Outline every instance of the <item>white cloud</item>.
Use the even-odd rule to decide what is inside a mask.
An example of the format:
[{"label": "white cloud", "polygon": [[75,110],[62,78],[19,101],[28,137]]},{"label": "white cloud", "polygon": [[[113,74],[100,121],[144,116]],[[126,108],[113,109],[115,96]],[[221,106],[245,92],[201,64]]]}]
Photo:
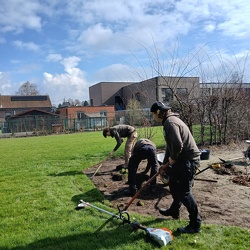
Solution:
[{"label": "white cloud", "polygon": [[216,28],[215,24],[211,23],[207,23],[209,24],[205,24],[204,27],[205,32],[210,33],[212,33]]},{"label": "white cloud", "polygon": [[127,64],[113,64],[99,70],[94,74],[94,78],[95,78],[97,82],[107,81],[116,82],[136,82],[144,80],[152,77],[152,68],[150,67],[143,67],[130,66]]},{"label": "white cloud", "polygon": [[43,83],[43,89],[49,93],[50,93],[52,101],[54,100],[57,102],[63,98],[67,98],[78,99],[82,101],[88,100],[88,84],[85,78],[85,72],[78,68],[77,68],[80,58],[76,57],[69,57],[61,60],[60,62],[64,67],[65,73],[61,74],[54,74],[46,72],[43,74],[44,78]]},{"label": "white cloud", "polygon": [[7,73],[0,72],[0,93],[1,95],[8,94],[11,89],[12,86],[11,85],[9,77]]},{"label": "white cloud", "polygon": [[[212,54],[216,54],[219,49],[225,49],[232,58],[237,52],[249,49],[250,19],[250,6],[247,0],[138,0],[83,0],[24,0],[0,0],[0,32],[1,56],[0,61],[3,66],[0,70],[10,73],[10,78],[17,82],[22,82],[31,79],[42,79],[44,88],[47,93],[60,99],[67,95],[71,98],[87,99],[88,93],[89,77],[93,83],[106,80],[115,81],[136,81],[143,75],[149,77],[156,75],[157,64],[163,63],[160,67],[169,65],[168,61],[175,60],[181,62],[183,55],[200,44],[209,44]],[[15,46],[20,50],[25,50],[25,54],[16,52],[10,45]]]},{"label": "white cloud", "polygon": [[213,39],[212,35],[220,33],[230,37],[243,37],[249,35],[250,19],[246,14],[250,12],[246,2],[242,0],[229,1],[201,0],[169,1],[162,0],[154,1],[135,1],[131,0],[123,1],[113,1],[109,0],[103,1],[94,0],[81,2],[75,1],[69,1],[67,10],[69,15],[74,15],[76,21],[81,24],[82,30],[78,37],[79,46],[90,53],[93,50],[99,53],[113,54],[116,53],[130,53],[130,51],[143,49],[143,45],[150,46],[157,46],[162,49],[175,40],[193,32],[198,36],[206,38],[205,34],[209,35],[208,39]]},{"label": "white cloud", "polygon": [[[170,14],[171,18],[174,18],[174,15],[179,15],[182,21],[183,19],[191,25],[187,26],[188,30],[195,29],[200,29],[200,27],[204,26],[203,30],[204,30],[210,33],[216,31],[223,32],[224,35],[230,37],[245,37],[249,36],[250,26],[250,19],[249,15],[250,11],[250,6],[248,2],[244,0],[223,0],[219,1],[213,0],[187,0],[176,2],[176,9]],[[178,26],[178,20],[176,19],[176,23]],[[210,23],[208,26],[208,21]]]},{"label": "white cloud", "polygon": [[107,44],[107,40],[108,42],[111,40],[113,33],[111,29],[103,27],[100,23],[90,27],[81,34],[78,40],[80,41],[78,42],[83,42],[94,47],[99,47],[99,48],[103,47],[103,45]]},{"label": "white cloud", "polygon": [[50,61],[55,62],[63,60],[62,59],[62,55],[60,54],[50,54],[47,56],[47,60]]},{"label": "white cloud", "polygon": [[40,16],[39,17],[39,12],[42,6],[40,5],[39,1],[28,0],[22,1],[24,0],[10,0],[6,1],[1,1],[0,14],[0,24],[1,32],[8,32],[12,31],[16,33],[18,33],[23,32],[26,28],[29,29],[37,30],[37,31],[41,30],[42,24],[42,20]]},{"label": "white cloud", "polygon": [[126,65],[122,64],[112,64],[97,71],[94,76],[96,80],[101,82],[102,81],[131,81],[131,75],[133,75],[133,73],[131,73],[131,69]]},{"label": "white cloud", "polygon": [[17,41],[13,41],[14,46],[19,49],[23,49],[32,51],[36,52],[40,50],[40,47],[36,44],[32,42],[28,42],[26,43],[19,40],[15,40]]}]

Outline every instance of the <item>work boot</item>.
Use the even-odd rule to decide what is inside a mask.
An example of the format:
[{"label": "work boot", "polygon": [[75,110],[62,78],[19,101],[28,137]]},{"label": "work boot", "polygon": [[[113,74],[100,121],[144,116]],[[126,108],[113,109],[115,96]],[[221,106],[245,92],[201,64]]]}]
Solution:
[{"label": "work boot", "polygon": [[125,165],[123,164],[118,165],[116,167],[116,171],[119,171],[123,169]]},{"label": "work boot", "polygon": [[175,212],[173,212],[169,209],[160,208],[159,211],[159,213],[165,216],[172,216],[173,219],[179,219],[179,210]]},{"label": "work boot", "polygon": [[129,196],[134,196],[136,194],[137,190],[137,188],[129,188],[129,189],[124,191],[124,195]]},{"label": "work boot", "polygon": [[200,231],[200,227],[197,227],[197,228],[190,226],[192,225],[187,225],[186,227],[180,228],[177,229],[177,232],[183,234],[190,234],[199,233]]},{"label": "work boot", "polygon": [[151,185],[150,188],[150,194],[155,194],[156,192],[156,185]]}]

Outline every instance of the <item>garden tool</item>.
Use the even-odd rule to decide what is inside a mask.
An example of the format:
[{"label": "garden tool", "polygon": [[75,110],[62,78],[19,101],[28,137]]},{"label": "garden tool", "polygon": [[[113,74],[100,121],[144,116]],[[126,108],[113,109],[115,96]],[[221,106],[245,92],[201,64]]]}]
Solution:
[{"label": "garden tool", "polygon": [[130,217],[129,213],[125,211],[121,211],[118,206],[118,215],[105,210],[94,205],[88,202],[81,200],[77,207],[74,209],[78,210],[82,209],[88,206],[89,206],[107,214],[111,215],[114,218],[122,220],[122,224],[126,223],[131,225],[132,226],[134,230],[140,229],[144,230],[149,237],[155,241],[161,246],[165,246],[174,239],[173,235],[171,230],[166,228],[147,228],[136,222],[134,222],[130,221]]},{"label": "garden tool", "polygon": [[94,173],[90,178],[91,179],[94,177],[102,166],[102,163],[101,163]]},{"label": "garden tool", "polygon": [[126,211],[135,199],[137,198],[147,185],[148,185],[159,175],[159,171],[154,175],[140,188],[131,199],[128,203],[123,210],[124,211]]},{"label": "garden tool", "polygon": [[[215,165],[217,166],[212,165],[207,167],[202,170],[199,170],[197,167],[197,173],[196,171],[195,176],[199,175],[200,174],[208,169],[212,168],[210,167],[214,168],[217,167],[215,168],[220,168],[220,164]],[[163,174],[161,174],[160,177],[161,181],[166,185],[169,185],[169,176],[165,173]],[[162,164],[165,154],[166,153],[159,153],[161,154],[157,154],[157,157],[159,164]],[[201,179],[196,178],[196,180],[205,181],[209,181],[214,182],[213,180],[209,180]]]}]

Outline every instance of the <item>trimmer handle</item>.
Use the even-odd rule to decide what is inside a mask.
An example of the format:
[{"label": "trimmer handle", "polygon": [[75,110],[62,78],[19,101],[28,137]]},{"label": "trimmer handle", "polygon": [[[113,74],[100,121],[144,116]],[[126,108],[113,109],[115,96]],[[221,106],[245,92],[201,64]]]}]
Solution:
[{"label": "trimmer handle", "polygon": [[140,229],[145,230],[143,231],[147,231],[147,228],[136,222],[132,222],[130,223],[135,230]]}]

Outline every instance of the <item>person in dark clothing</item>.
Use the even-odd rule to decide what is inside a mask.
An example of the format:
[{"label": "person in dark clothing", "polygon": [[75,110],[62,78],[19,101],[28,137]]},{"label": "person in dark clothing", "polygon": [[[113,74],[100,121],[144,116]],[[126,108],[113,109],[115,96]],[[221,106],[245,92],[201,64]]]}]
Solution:
[{"label": "person in dark clothing", "polygon": [[[151,141],[147,139],[141,139],[136,142],[136,143],[133,149],[131,157],[129,160],[128,169],[128,181],[130,189],[126,193],[132,196],[137,192],[137,187],[136,176],[137,170],[139,165],[142,160],[147,159],[147,166],[145,171],[143,172],[145,173],[150,169],[151,169],[150,174],[150,178],[156,174],[158,169],[158,162],[157,157],[156,148],[155,144]],[[155,192],[156,184],[156,179],[150,183],[150,188],[152,193]]]},{"label": "person in dark clothing", "polygon": [[127,139],[124,151],[125,161],[125,166],[123,167],[127,168],[128,166],[128,162],[131,155],[131,152],[133,148],[135,141],[137,137],[137,132],[135,128],[131,126],[127,125],[118,125],[111,127],[107,127],[103,129],[103,135],[106,139],[107,136],[111,136],[111,137],[116,139],[116,145],[112,151],[110,152],[110,156],[112,156],[116,150],[120,147],[123,142],[123,138],[127,138]]},{"label": "person in dark clothing", "polygon": [[163,164],[159,170],[160,174],[166,173],[169,177],[169,186],[173,201],[169,209],[165,209],[163,208],[158,211],[165,216],[171,216],[175,219],[179,218],[179,211],[182,204],[187,208],[189,215],[190,222],[185,228],[178,228],[178,233],[198,233],[200,230],[201,222],[201,218],[198,211],[198,207],[195,199],[192,193],[192,188],[195,174],[200,162],[200,152],[190,131],[186,124],[179,118],[178,114],[173,113],[169,107],[160,102],[156,102],[151,107],[151,111],[153,114],[155,120],[163,124],[164,132],[164,136],[166,143],[166,149]]}]

